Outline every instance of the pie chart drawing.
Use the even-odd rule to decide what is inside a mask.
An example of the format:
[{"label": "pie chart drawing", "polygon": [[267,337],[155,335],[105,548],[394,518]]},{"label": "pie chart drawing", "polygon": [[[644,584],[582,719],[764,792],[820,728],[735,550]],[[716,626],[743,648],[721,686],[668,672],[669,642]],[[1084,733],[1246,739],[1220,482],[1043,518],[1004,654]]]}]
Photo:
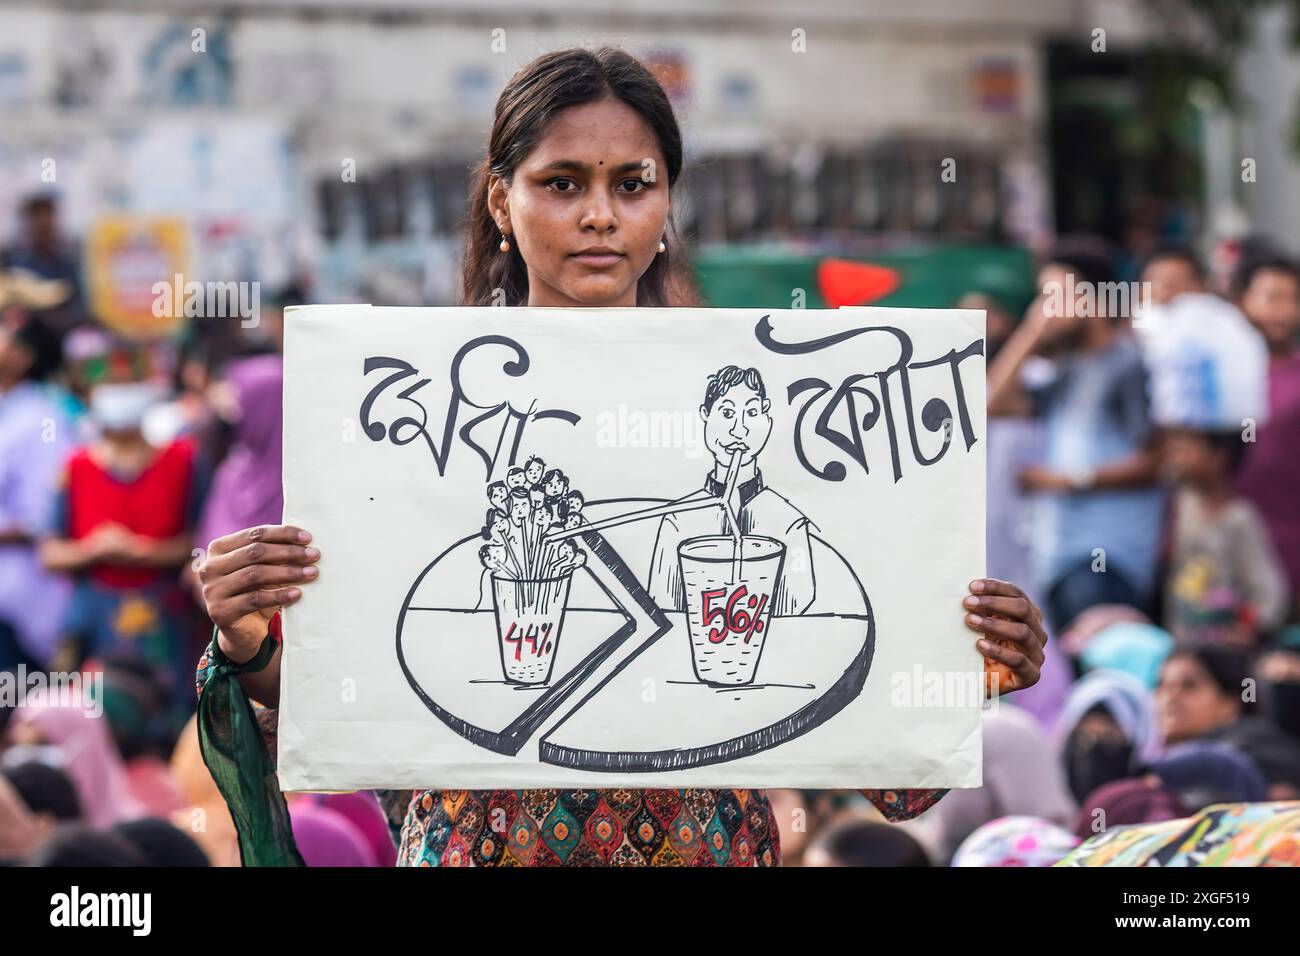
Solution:
[{"label": "pie chart drawing", "polygon": [[[875,650],[875,621],[867,595],[856,573],[830,543],[814,533],[812,559],[817,569],[817,598],[804,614],[772,617],[754,683],[724,688],[701,683],[694,673],[684,613],[657,606],[643,585],[656,530],[645,522],[582,534],[588,564],[574,573],[556,642],[549,681],[526,686],[506,680],[489,582],[478,560],[479,534],[473,534],[452,543],[423,568],[408,590],[396,623],[396,657],[409,686],[430,712],[461,737],[492,752],[577,770],[616,773],[664,772],[719,764],[767,750],[807,733],[836,715],[862,692]],[[663,504],[662,497],[589,501],[583,515],[593,519],[627,510],[629,502]],[[692,720],[664,720],[663,714],[691,713]]]}]

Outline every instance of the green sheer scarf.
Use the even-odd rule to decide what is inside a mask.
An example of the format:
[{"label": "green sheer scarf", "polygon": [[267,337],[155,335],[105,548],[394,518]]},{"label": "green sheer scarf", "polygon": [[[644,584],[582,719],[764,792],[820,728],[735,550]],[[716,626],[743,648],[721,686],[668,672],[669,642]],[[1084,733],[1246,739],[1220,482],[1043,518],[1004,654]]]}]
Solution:
[{"label": "green sheer scarf", "polygon": [[199,698],[197,722],[202,757],[230,810],[238,835],[241,859],[243,866],[306,866],[295,843],[287,808],[272,761],[252,707],[238,679],[240,674],[259,671],[267,665],[278,645],[269,633],[254,659],[242,665],[234,664],[220,652],[215,627],[209,655],[213,663]]}]

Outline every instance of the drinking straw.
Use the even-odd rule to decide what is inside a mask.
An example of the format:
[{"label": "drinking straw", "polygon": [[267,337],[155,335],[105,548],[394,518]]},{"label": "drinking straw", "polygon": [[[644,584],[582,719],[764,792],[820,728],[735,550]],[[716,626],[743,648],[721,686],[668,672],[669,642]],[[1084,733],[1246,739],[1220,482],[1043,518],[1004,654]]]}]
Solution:
[{"label": "drinking straw", "polygon": [[549,542],[555,543],[593,531],[597,531],[643,519],[670,514],[720,506],[718,499],[710,495],[706,497],[690,498],[620,515],[581,525],[577,528],[548,533],[547,538]]},{"label": "drinking straw", "polygon": [[733,544],[732,575],[730,583],[735,584],[741,580],[742,540],[739,521],[731,500],[738,478],[743,450],[738,448],[734,451],[728,473],[726,486],[723,496],[724,511],[732,530]]}]

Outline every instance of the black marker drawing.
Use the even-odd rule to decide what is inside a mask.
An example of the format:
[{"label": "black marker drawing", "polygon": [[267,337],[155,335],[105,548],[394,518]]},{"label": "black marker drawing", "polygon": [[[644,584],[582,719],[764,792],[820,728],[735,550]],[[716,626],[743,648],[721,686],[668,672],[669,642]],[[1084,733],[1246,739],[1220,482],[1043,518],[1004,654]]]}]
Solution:
[{"label": "black marker drawing", "polygon": [[[523,440],[526,426],[545,417],[576,425],[579,415],[561,409],[519,410],[508,402],[471,402],[460,383],[460,363],[478,347],[505,347],[515,354],[501,369],[510,378],[526,374],[530,358],[520,343],[504,336],[481,336],[458,350],[451,371],[451,398],[438,440],[429,435],[429,414],[415,394],[431,381],[402,359],[367,358],[364,373],[393,370],[367,394],[359,413],[367,437],[402,445],[423,436],[442,475],[456,435],[484,461],[487,482],[482,499],[465,502],[464,536],[447,544],[411,584],[397,618],[396,651],[401,672],[426,708],[461,737],[492,752],[580,770],[619,773],[653,773],[719,764],[776,747],[825,723],[861,694],[875,651],[876,621],[859,574],[798,506],[767,484],[759,464],[780,411],[760,370],[726,364],[700,385],[694,399],[711,461],[699,488],[677,498],[654,495],[654,488],[582,488],[581,462],[547,461]],[[962,360],[982,353],[982,340],[931,361],[915,361],[909,336],[892,327],[863,328],[805,342],[778,342],[765,316],[753,335],[774,357],[814,353],[869,332],[894,336],[900,358],[884,371],[847,376],[837,388],[819,379],[802,378],[781,388],[794,424],[794,448],[766,455],[787,455],[819,480],[841,482],[848,475],[843,461],[813,462],[812,441],[821,438],[869,472],[862,432],[886,422],[895,482],[904,476],[891,403],[901,400],[914,459],[924,468],[948,452],[955,417],[968,450],[975,441],[959,373]],[[646,692],[647,681],[673,706],[692,707],[700,716],[696,741],[683,741],[649,722],[623,727],[628,700]],[[928,458],[918,443],[911,372],[944,366],[951,370],[955,407],[932,397],[921,409],[920,422],[931,433],[944,429],[943,446]],[[373,419],[375,398],[387,389],[419,410],[386,426]],[[477,426],[500,428],[494,443],[471,432]],[[818,654],[799,653],[815,641]],[[476,411],[462,421],[462,406]]]}]

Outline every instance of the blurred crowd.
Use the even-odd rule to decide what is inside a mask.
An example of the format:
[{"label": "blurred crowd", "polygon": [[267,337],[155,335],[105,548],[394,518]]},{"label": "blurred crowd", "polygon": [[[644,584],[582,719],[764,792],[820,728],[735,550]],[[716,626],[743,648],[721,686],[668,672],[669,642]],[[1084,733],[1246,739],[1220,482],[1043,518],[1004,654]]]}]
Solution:
[{"label": "blurred crowd", "polygon": [[[1113,826],[1181,820],[1215,805],[1300,801],[1300,269],[1275,242],[1253,238],[1225,245],[1206,264],[1187,246],[1155,246],[1138,255],[1080,236],[1042,256],[1035,300],[1025,309],[974,288],[956,304],[988,312],[988,572],[1021,583],[1044,609],[1053,638],[1040,684],[990,708],[985,718],[985,786],[954,792],[913,822],[889,825],[853,791],[772,791],[787,865],[1048,865]],[[37,196],[23,207],[23,229],[4,249],[0,280],[0,675],[80,673],[95,695],[35,694],[0,705],[0,864],[238,865],[233,825],[200,755],[195,726],[195,665],[211,633],[194,575],[208,541],[245,526],[280,522],[282,309],[311,296],[295,286],[265,296],[258,322],[194,318],[176,340],[131,343],[108,332],[87,310],[78,251],[63,240],[55,201]],[[371,794],[294,797],[290,806],[295,838],[311,865],[392,865],[390,829]]]}]

